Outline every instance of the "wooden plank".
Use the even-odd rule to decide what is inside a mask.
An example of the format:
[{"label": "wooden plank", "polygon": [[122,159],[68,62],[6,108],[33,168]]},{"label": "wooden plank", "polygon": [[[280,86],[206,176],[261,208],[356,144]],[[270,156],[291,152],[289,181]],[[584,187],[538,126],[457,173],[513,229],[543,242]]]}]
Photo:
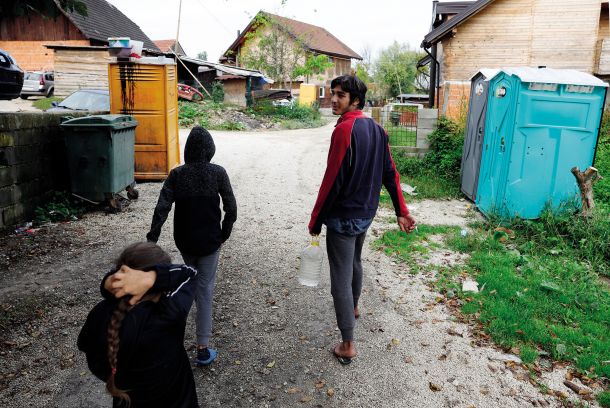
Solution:
[{"label": "wooden plank", "polygon": [[58,96],[65,96],[81,88],[108,88],[108,64],[112,59],[106,50],[102,51],[84,51],[62,50],[55,50],[55,94]]}]

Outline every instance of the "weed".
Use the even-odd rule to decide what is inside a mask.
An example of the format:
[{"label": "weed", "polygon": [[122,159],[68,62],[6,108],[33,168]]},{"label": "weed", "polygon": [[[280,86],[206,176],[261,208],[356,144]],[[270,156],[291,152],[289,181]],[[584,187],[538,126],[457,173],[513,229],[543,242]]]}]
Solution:
[{"label": "weed", "polygon": [[223,83],[219,81],[215,81],[212,85],[212,94],[211,92],[212,100],[216,103],[222,103],[224,100],[225,93],[224,91],[224,87]]},{"label": "weed", "polygon": [[602,392],[597,395],[597,399],[601,406],[605,408],[610,408],[610,391],[606,391]]},{"label": "weed", "polygon": [[520,349],[520,357],[523,362],[524,363],[529,365],[530,364],[534,363],[538,356],[538,351],[533,347],[529,345],[523,345]]},{"label": "weed", "polygon": [[80,217],[86,211],[87,206],[80,201],[75,199],[72,195],[66,192],[59,192],[55,191],[48,194],[45,201],[45,204],[36,208],[35,213],[35,220],[37,224],[42,224],[48,222],[57,222],[61,221],[74,220]]},{"label": "weed", "polygon": [[50,108],[52,107],[52,103],[55,102],[60,102],[64,99],[62,98],[52,96],[54,97],[47,97],[32,101],[32,106],[38,109],[45,111]]}]

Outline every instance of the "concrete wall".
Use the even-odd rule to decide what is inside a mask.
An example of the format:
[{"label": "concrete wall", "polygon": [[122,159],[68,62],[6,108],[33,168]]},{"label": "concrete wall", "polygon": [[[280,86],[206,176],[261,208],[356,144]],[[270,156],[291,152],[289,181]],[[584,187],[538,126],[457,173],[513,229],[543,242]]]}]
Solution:
[{"label": "concrete wall", "polygon": [[[69,173],[67,165],[64,142],[59,125],[60,118],[65,115],[36,113],[14,113],[0,115],[0,229],[33,219],[35,208],[43,202],[45,194],[53,190],[65,190],[69,188]],[[85,116],[81,114],[71,114],[71,116]]]},{"label": "concrete wall", "polygon": [[416,145],[417,149],[423,149],[427,150],[429,147],[429,142],[428,137],[433,131],[437,129],[438,125],[438,118],[439,114],[437,109],[419,109],[418,112],[417,126]]}]

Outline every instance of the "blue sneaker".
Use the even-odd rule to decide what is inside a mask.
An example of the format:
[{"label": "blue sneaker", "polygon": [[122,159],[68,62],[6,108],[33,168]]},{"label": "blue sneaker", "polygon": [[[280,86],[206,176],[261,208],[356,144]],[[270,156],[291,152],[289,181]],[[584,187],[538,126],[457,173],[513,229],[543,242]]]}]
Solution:
[{"label": "blue sneaker", "polygon": [[197,356],[195,362],[197,366],[206,366],[211,364],[215,360],[218,355],[217,350],[212,348],[206,348],[197,351]]}]

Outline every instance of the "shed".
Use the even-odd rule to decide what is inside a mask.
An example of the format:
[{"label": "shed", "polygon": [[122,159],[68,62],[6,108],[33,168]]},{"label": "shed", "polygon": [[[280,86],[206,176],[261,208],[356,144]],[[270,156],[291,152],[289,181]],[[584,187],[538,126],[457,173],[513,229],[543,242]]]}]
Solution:
[{"label": "shed", "polygon": [[54,51],[55,82],[54,94],[63,97],[79,89],[83,88],[108,89],[108,64],[117,58],[110,57],[107,46],[77,46],[47,45],[46,47]]},{"label": "shed", "polygon": [[[579,190],[575,179],[570,171],[572,167],[586,168],[593,165],[608,84],[589,74],[574,70],[520,67],[500,69],[496,75],[489,79],[486,109],[473,109],[469,114],[486,116],[479,118],[469,118],[469,123],[479,123],[484,120],[484,127],[476,201],[479,210],[487,215],[496,214],[506,218],[519,217],[527,219],[538,218],[546,206],[557,208],[569,200],[579,201]],[[471,160],[475,160],[477,155],[472,155]]]}]

